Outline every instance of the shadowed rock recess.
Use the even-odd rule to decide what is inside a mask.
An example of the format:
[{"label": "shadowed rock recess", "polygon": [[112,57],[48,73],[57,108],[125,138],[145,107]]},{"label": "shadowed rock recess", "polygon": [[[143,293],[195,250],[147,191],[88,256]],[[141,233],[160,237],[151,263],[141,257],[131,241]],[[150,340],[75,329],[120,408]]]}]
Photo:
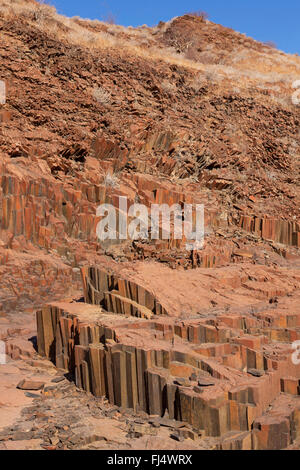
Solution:
[{"label": "shadowed rock recess", "polygon": [[[300,366],[295,345],[300,339],[300,106],[292,102],[293,83],[300,78],[300,59],[191,13],[154,26],[127,27],[59,15],[53,7],[30,0],[2,0],[0,7],[0,81],[5,83],[6,99],[0,96],[0,340],[5,342],[7,364],[0,364],[0,448],[58,448],[191,449],[300,449]],[[150,211],[152,204],[204,205],[205,238],[203,250],[186,250],[186,238],[165,237],[163,223],[159,222],[159,239],[132,239],[99,240],[97,236],[97,208],[104,203],[115,206],[117,222],[122,214],[118,198],[127,197],[127,205],[142,204]]]}]

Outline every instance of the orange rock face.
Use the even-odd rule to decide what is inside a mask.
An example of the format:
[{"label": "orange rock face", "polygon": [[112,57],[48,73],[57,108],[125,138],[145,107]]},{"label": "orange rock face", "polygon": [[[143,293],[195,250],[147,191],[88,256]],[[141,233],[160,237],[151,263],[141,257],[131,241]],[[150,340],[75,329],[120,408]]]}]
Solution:
[{"label": "orange rock face", "polygon": [[[186,422],[199,432],[211,437],[221,437],[221,448],[245,448],[254,449],[285,448],[294,442],[300,432],[298,424],[300,365],[293,364],[290,346],[279,344],[274,338],[273,324],[262,320],[263,315],[209,315],[205,318],[181,320],[169,313],[151,293],[141,286],[95,268],[82,269],[85,303],[55,303],[47,306],[37,313],[38,349],[40,354],[52,360],[57,367],[67,369],[75,374],[77,386],[99,397],[107,397],[110,403],[125,408],[140,409],[151,415],[163,416],[167,412],[170,418]],[[282,399],[282,391],[289,404],[277,413],[268,412],[271,405]],[[299,338],[300,315],[294,318],[295,327],[289,328],[288,336]]]},{"label": "orange rock face", "polygon": [[[201,439],[218,449],[265,449],[300,447],[299,368],[295,346],[300,339],[299,299],[300,277],[299,107],[292,103],[291,77],[300,78],[300,59],[194,15],[185,15],[154,27],[124,28],[95,21],[63,18],[47,5],[37,5],[34,0],[14,2],[3,0],[0,15],[1,82],[5,82],[6,97],[0,103],[0,336],[12,361],[37,360],[28,334],[18,327],[36,311],[38,353],[75,377],[77,386],[123,411],[150,415],[179,422],[178,446]],[[103,203],[114,205],[118,223],[123,213],[119,206],[120,197],[127,197],[128,208],[134,203],[143,204],[149,212],[152,205],[204,204],[204,249],[187,250],[185,233],[179,240],[172,234],[165,238],[163,223],[159,221],[159,238],[138,240],[120,239],[117,226],[117,240],[99,241],[97,208]],[[8,378],[0,369],[0,389]],[[161,435],[149,445],[163,446]],[[57,448],[49,439],[43,448]],[[146,440],[139,440],[136,446],[146,446]]]}]

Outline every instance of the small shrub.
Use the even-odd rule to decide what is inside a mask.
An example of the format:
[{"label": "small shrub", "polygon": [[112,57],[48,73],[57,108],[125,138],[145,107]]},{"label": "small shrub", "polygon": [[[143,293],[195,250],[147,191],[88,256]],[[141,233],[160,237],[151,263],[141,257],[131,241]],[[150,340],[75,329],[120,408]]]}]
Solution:
[{"label": "small shrub", "polygon": [[197,92],[202,88],[203,88],[207,85],[207,81],[203,75],[199,75],[192,81],[191,86],[191,88],[196,92]]},{"label": "small shrub", "polygon": [[56,12],[56,11],[55,7],[51,6],[44,0],[39,0],[38,3],[34,9],[33,14],[33,19],[39,24],[52,19]]},{"label": "small shrub", "polygon": [[93,90],[93,96],[96,100],[99,103],[105,105],[109,104],[111,97],[110,93],[103,88],[99,87],[95,87]]},{"label": "small shrub", "polygon": [[203,21],[207,20],[209,17],[209,16],[206,12],[202,11],[197,11],[189,13],[190,16],[196,17],[202,20]]},{"label": "small shrub", "polygon": [[192,48],[188,48],[186,52],[185,53],[185,58],[192,61],[197,61],[199,54],[196,50]]},{"label": "small shrub", "polygon": [[0,80],[0,104],[5,104],[6,102],[6,85],[4,81]]},{"label": "small shrub", "polygon": [[116,25],[116,19],[115,15],[111,14],[113,13],[108,13],[104,18],[103,20],[105,24],[106,23],[110,25]]},{"label": "small shrub", "polygon": [[276,43],[275,43],[272,41],[268,41],[263,44],[268,47],[273,49],[277,49],[277,47]]},{"label": "small shrub", "polygon": [[197,92],[202,88],[209,85],[210,84],[214,84],[214,85],[218,84],[223,81],[224,77],[224,76],[214,69],[210,70],[208,70],[203,74],[197,76],[192,82],[190,86],[196,92]]},{"label": "small shrub", "polygon": [[90,44],[95,44],[97,41],[97,37],[93,32],[88,30],[89,31],[84,32],[84,40]]},{"label": "small shrub", "polygon": [[176,91],[176,85],[166,80],[165,80],[161,83],[161,87],[163,91],[169,94],[174,94]]},{"label": "small shrub", "polygon": [[104,178],[104,180],[103,182],[105,186],[114,188],[118,188],[119,186],[119,182],[118,178],[115,174],[107,173]]},{"label": "small shrub", "polygon": [[276,174],[275,172],[270,170],[266,170],[265,173],[265,178],[268,179],[272,180],[276,180]]}]

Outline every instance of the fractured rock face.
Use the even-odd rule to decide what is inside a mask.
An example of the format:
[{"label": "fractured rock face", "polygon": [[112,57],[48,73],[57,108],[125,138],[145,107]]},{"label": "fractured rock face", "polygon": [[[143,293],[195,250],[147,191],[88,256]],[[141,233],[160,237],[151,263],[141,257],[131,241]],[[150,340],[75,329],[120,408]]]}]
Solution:
[{"label": "fractured rock face", "polygon": [[116,313],[121,313],[144,318],[151,317],[152,315],[168,315],[166,310],[156,299],[153,294],[142,287],[131,281],[121,279],[95,268],[82,268],[85,302],[93,304],[104,305],[106,310]]},{"label": "fractured rock face", "polygon": [[[166,412],[170,419],[183,421],[209,436],[225,436],[236,431],[252,436],[250,448],[286,447],[291,444],[300,431],[294,417],[299,413],[298,388],[288,384],[300,376],[300,366],[291,363],[291,348],[287,345],[279,351],[272,340],[272,326],[263,325],[249,316],[221,316],[214,319],[184,320],[175,319],[165,310],[157,310],[157,302],[154,296],[137,284],[119,278],[115,275],[90,267],[82,270],[86,303],[54,303],[45,307],[37,313],[38,341],[38,352],[49,358],[60,368],[64,368],[75,374],[76,385],[98,397],[107,397],[110,403],[125,408],[140,409],[152,415],[164,416]],[[290,394],[292,407],[286,420],[292,428],[279,425],[278,418],[266,418],[270,424],[263,426],[259,424],[260,417],[265,415],[271,403],[277,400],[282,390]],[[107,291],[118,298],[119,302],[107,302]],[[150,319],[140,314],[144,308],[153,315]],[[277,432],[286,434],[281,445]],[[261,432],[268,433],[265,442]],[[240,437],[235,437],[235,442],[240,442]],[[235,444],[243,448],[246,444]],[[288,374],[292,379],[284,379]]]},{"label": "fractured rock face", "polygon": [[[292,362],[292,343],[300,339],[299,305],[300,279],[299,107],[291,103],[291,81],[287,77],[300,76],[300,57],[285,54],[196,15],[184,15],[156,27],[126,28],[88,20],[66,19],[45,5],[37,5],[44,21],[38,21],[36,1],[2,1],[0,28],[2,98],[0,102],[0,320],[8,320],[0,334],[11,360],[36,360],[31,342],[16,333],[25,314],[37,308],[38,352],[75,376],[77,386],[109,401],[112,407],[156,415],[156,423],[184,423],[173,435],[173,444],[181,444],[183,439],[197,440],[198,435],[216,436],[220,449],[285,448],[299,439],[299,365]],[[164,228],[159,221],[159,239],[137,240],[101,240],[97,238],[98,208],[102,203],[112,204],[120,221],[119,197],[126,197],[129,205],[138,202],[150,210],[152,205],[204,204],[205,241],[203,250],[186,250],[186,238],[163,237]],[[133,437],[150,433],[148,426],[138,422],[127,433]],[[42,389],[45,397],[55,396],[55,385],[65,381],[59,377]],[[109,435],[96,432],[87,435],[87,443]],[[58,439],[54,435],[43,447],[56,448]],[[72,445],[81,441],[79,429]],[[26,398],[38,396],[28,390]],[[158,444],[167,446],[157,434]]]}]

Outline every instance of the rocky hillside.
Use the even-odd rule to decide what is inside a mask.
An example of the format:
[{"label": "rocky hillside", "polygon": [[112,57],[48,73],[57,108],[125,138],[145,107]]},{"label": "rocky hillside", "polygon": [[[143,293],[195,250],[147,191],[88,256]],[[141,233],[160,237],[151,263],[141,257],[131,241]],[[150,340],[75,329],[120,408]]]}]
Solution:
[{"label": "rocky hillside", "polygon": [[[298,440],[295,413],[287,414],[286,409],[296,409],[294,399],[298,392],[299,369],[290,364],[291,342],[300,339],[300,317],[296,307],[299,299],[300,185],[300,107],[292,103],[293,83],[300,78],[300,59],[193,14],[173,19],[153,27],[143,26],[136,28],[61,16],[50,6],[31,0],[2,0],[0,6],[0,80],[6,84],[6,104],[0,104],[0,337],[8,341],[11,356],[22,355],[22,346],[10,339],[18,332],[28,337],[37,333],[21,329],[22,320],[48,303],[82,298],[81,269],[93,265],[111,272],[146,289],[162,318],[161,323],[150,326],[142,347],[151,349],[159,337],[161,351],[171,337],[165,331],[172,323],[182,343],[178,350],[212,358],[216,361],[201,366],[218,381],[214,394],[204,394],[205,432],[214,437],[236,431],[250,433],[228,441],[213,443],[221,448],[247,446],[254,448],[288,447]],[[127,196],[129,202],[169,204],[191,202],[205,204],[205,245],[203,250],[188,252],[180,241],[166,240],[100,244],[96,235],[96,208],[103,202],[116,203],[118,196]],[[85,283],[85,300],[93,305],[105,297],[109,312],[116,314],[132,312],[151,321],[147,302],[123,292],[103,292],[91,274],[89,289]],[[137,343],[131,330],[114,329],[113,322],[108,326],[121,344],[120,356]],[[169,369],[172,376],[188,373],[195,374],[187,356],[182,355],[183,367]],[[248,397],[244,406],[244,381],[258,395]],[[194,323],[199,321],[207,337],[197,337]],[[69,360],[66,353],[58,352],[64,368]],[[263,386],[257,382],[260,369],[264,369]],[[215,413],[220,413],[214,425],[207,424]],[[218,344],[214,346],[195,349],[200,343]],[[264,416],[274,399],[275,403],[272,414]],[[278,443],[276,425],[285,437]],[[149,361],[149,373],[160,364]],[[64,316],[69,307],[54,307],[54,311],[61,308]],[[230,407],[226,427],[222,420]],[[124,406],[117,400],[110,400],[113,405]],[[184,421],[194,425],[190,414]],[[62,332],[59,341],[68,341]],[[284,401],[282,416],[278,410]],[[150,412],[145,403],[142,412]],[[133,330],[143,327],[130,324]],[[251,430],[255,418],[257,427]]]},{"label": "rocky hillside", "polygon": [[[96,203],[100,201],[104,190],[110,193],[115,189],[107,184],[107,172],[114,173],[110,183],[133,198],[145,185],[150,192],[159,183],[162,190],[195,194],[225,218],[232,215],[238,222],[246,216],[270,217],[282,220],[279,224],[293,224],[299,213],[298,170],[299,138],[299,108],[291,103],[292,83],[299,77],[300,61],[298,56],[290,56],[226,28],[195,16],[187,15],[153,27],[129,28],[76,18],[69,19],[57,14],[54,8],[31,1],[4,1],[1,6],[1,80],[6,81],[7,101],[1,109],[0,147],[2,171],[2,258],[13,256],[10,250],[17,251],[25,264],[28,256],[59,258],[59,263],[76,268],[100,247],[91,248],[88,238],[92,237],[90,226],[82,227],[80,220],[87,213],[84,224],[92,223]],[[26,226],[25,208],[35,228]],[[14,294],[9,286],[3,300]],[[60,226],[60,238],[55,229]]]}]

